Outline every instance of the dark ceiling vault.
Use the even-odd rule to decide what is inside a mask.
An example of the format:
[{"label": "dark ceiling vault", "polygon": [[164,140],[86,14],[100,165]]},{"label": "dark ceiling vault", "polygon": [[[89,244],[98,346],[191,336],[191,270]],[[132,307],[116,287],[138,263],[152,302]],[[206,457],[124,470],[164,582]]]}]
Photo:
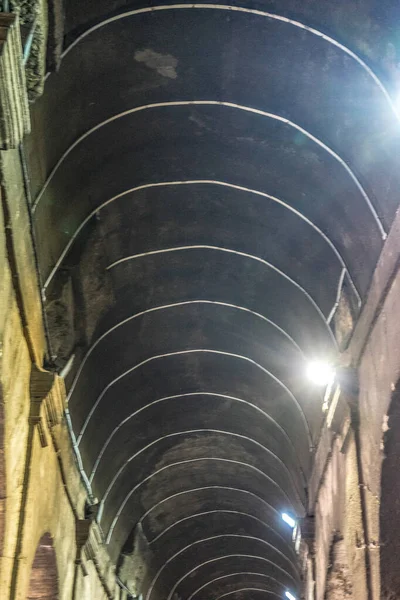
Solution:
[{"label": "dark ceiling vault", "polygon": [[[248,3],[242,6],[188,4],[149,6],[134,3],[68,0],[66,7],[66,40],[60,71],[48,77],[43,97],[33,105],[33,133],[25,143],[34,201],[32,210],[51,346],[51,360],[61,368],[67,363],[68,414],[85,483],[99,503],[97,517],[111,556],[124,583],[151,600],[166,599],[283,597],[286,589],[299,590],[299,567],[289,528],[281,519],[282,510],[300,517],[306,515],[307,483],[322,420],[322,392],[304,379],[305,365],[310,358],[332,359],[348,342],[397,205],[400,184],[398,119],[396,109],[380,78],[390,47],[390,18],[396,12],[395,4],[383,3],[366,2],[362,10],[351,3],[325,2],[323,12],[311,2]],[[134,570],[138,552],[147,569],[140,578]],[[353,26],[344,27],[343,10],[353,17]]]}]

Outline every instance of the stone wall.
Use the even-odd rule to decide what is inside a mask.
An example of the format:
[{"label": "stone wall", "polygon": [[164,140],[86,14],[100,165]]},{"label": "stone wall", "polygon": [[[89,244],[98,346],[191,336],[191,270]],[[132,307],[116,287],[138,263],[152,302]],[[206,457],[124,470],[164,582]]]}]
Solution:
[{"label": "stone wall", "polygon": [[[400,215],[398,214],[388,237],[374,275],[369,294],[348,349],[342,356],[343,364],[352,367],[357,375],[359,390],[355,393],[340,393],[338,402],[330,399],[331,404],[317,449],[310,489],[310,513],[315,515],[315,537],[312,551],[315,568],[308,571],[308,589],[313,588],[309,579],[315,579],[315,600],[333,600],[347,598],[366,600],[391,600],[400,597],[400,588],[397,584],[398,558],[395,548],[383,550],[384,561],[385,589],[381,589],[381,568],[380,561],[381,547],[380,516],[394,532],[400,528],[400,513],[396,482],[399,477],[400,451],[399,434],[400,419],[396,418],[394,409],[388,414],[400,377],[400,276],[399,272],[400,246]],[[381,488],[382,462],[385,458],[384,433],[392,426],[392,446],[386,450],[391,453],[388,459],[385,489]],[[390,464],[398,466],[390,471]]]},{"label": "stone wall", "polygon": [[315,593],[311,600],[329,600],[345,598],[367,599],[367,592],[365,550],[358,471],[356,436],[352,426],[350,410],[344,393],[337,388],[332,395],[330,408],[327,414],[322,434],[318,445],[310,488],[310,513],[315,516],[315,535],[310,545],[314,563],[313,575],[308,570],[308,589],[312,588],[310,578],[315,577]]},{"label": "stone wall", "polygon": [[351,573],[349,567],[346,544],[345,540],[337,536],[332,543],[330,555],[330,566],[328,572],[326,588],[326,596],[327,600],[343,600],[353,597],[353,589]]},{"label": "stone wall", "polygon": [[380,570],[381,582],[381,600],[394,600],[400,594],[400,571],[397,566],[400,553],[400,538],[399,534],[400,514],[400,480],[399,476],[400,452],[400,389],[398,383],[393,394],[387,420],[384,425],[384,434],[382,471],[380,497],[380,548],[381,566]]},{"label": "stone wall", "polygon": [[18,150],[1,153],[0,270],[0,403],[3,411],[2,445],[0,459],[4,454],[4,469],[0,467],[0,530],[3,534],[3,544],[0,548],[0,587],[2,599],[27,600],[30,588],[32,567],[39,542],[45,534],[50,536],[54,548],[58,579],[58,600],[120,598],[113,568],[109,561],[95,524],[85,518],[86,491],[76,465],[64,412],[66,395],[62,378],[43,369],[46,349],[41,306],[27,204],[24,192],[22,167]]},{"label": "stone wall", "polygon": [[[400,376],[400,275],[396,269],[389,284],[385,298],[380,308],[378,317],[371,332],[361,360],[359,373],[360,385],[360,419],[363,490],[366,506],[367,540],[370,559],[372,600],[381,599],[379,557],[380,537],[379,519],[381,488],[381,475],[383,455],[383,435],[388,412],[393,393]],[[393,528],[400,524],[393,521]],[[400,588],[396,595],[400,598]],[[397,569],[398,565],[392,565]]]}]

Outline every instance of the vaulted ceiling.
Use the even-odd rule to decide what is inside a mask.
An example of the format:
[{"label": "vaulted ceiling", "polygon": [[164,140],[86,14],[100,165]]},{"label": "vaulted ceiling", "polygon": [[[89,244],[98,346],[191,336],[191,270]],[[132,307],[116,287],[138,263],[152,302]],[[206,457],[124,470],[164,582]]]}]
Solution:
[{"label": "vaulted ceiling", "polygon": [[[48,76],[43,97],[32,107],[33,131],[25,146],[33,200],[32,211],[49,336],[50,358],[61,370],[67,363],[68,416],[85,484],[100,506],[97,516],[109,552],[125,584],[155,600],[177,596],[182,599],[284,597],[285,590],[299,591],[299,565],[288,526],[280,519],[283,511],[302,518],[307,512],[307,484],[322,421],[322,389],[311,385],[304,374],[307,361],[316,358],[333,361],[348,343],[399,200],[399,124],[393,97],[398,74],[393,19],[400,23],[400,11],[395,2],[282,1],[235,4],[165,4],[67,0],[65,49],[59,71]],[[141,555],[147,574],[142,577],[129,557]]]}]

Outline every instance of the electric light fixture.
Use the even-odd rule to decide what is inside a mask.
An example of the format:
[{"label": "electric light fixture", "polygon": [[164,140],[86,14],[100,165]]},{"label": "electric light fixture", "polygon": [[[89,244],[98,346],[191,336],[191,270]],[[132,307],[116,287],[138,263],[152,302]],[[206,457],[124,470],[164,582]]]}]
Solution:
[{"label": "electric light fixture", "polygon": [[319,386],[325,386],[331,383],[335,376],[335,371],[332,365],[327,362],[320,360],[313,360],[308,363],[306,371],[308,378],[315,384]]},{"label": "electric light fixture", "polygon": [[289,525],[293,530],[296,525],[296,522],[291,516],[286,513],[282,513],[281,517],[283,521]]}]

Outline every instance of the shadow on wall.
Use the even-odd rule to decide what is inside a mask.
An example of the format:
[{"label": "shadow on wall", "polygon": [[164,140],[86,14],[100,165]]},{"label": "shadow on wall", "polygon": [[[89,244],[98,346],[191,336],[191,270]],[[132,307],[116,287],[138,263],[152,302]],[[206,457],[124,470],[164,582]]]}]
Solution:
[{"label": "shadow on wall", "polygon": [[397,600],[400,596],[400,571],[399,567],[400,545],[400,537],[399,533],[400,523],[400,381],[398,381],[394,392],[384,427],[385,431],[383,440],[384,446],[384,458],[382,466],[381,481],[380,526],[380,540],[381,586],[381,600]]},{"label": "shadow on wall", "polygon": [[32,567],[30,578],[27,600],[58,600],[58,580],[55,551],[53,545],[52,539],[49,533],[45,533],[42,537],[39,542]]}]

